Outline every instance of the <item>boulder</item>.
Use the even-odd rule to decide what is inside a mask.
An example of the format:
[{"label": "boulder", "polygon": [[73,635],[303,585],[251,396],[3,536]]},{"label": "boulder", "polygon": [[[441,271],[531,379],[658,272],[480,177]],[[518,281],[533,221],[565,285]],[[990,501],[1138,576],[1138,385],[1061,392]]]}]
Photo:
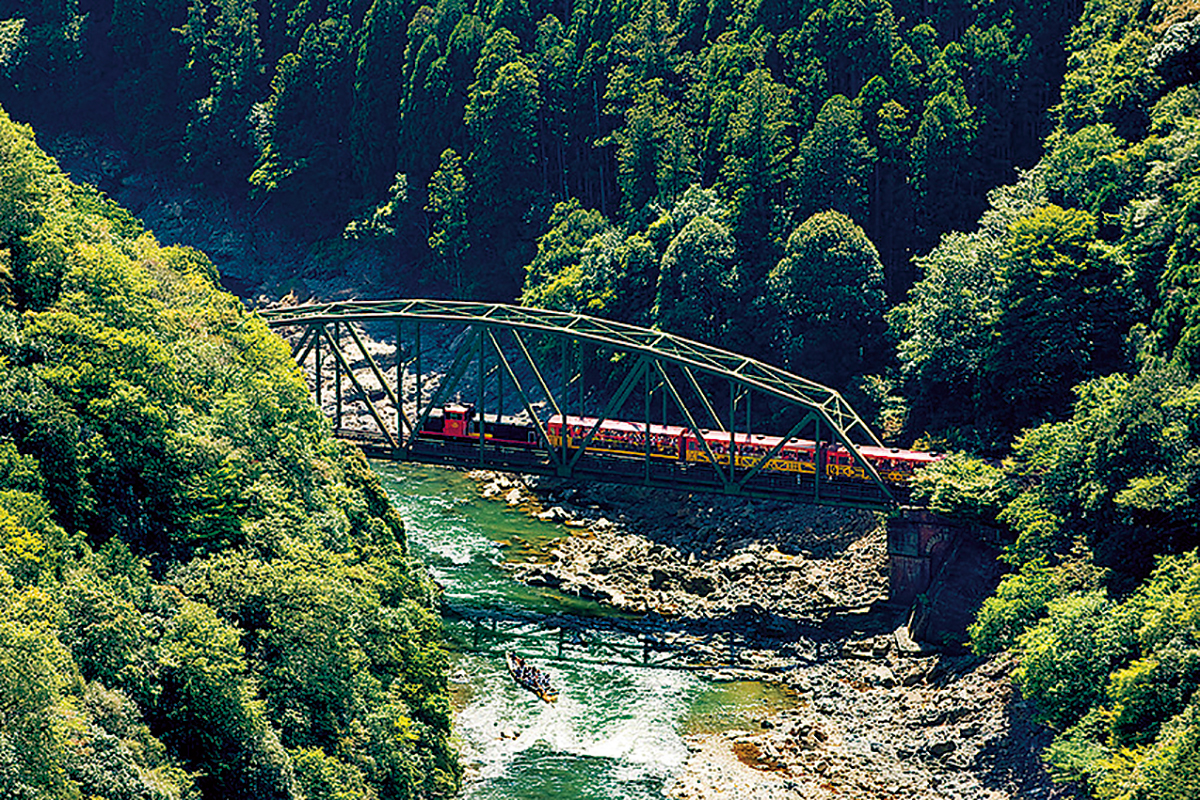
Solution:
[{"label": "boulder", "polygon": [[957,746],[955,742],[951,739],[933,739],[927,745],[927,749],[930,754],[936,757],[942,757],[954,752]]},{"label": "boulder", "polygon": [[891,688],[897,685],[897,679],[891,669],[884,665],[873,665],[867,672],[865,676],[866,682],[869,684],[886,688]]},{"label": "boulder", "polygon": [[656,568],[650,569],[650,588],[657,591],[663,589],[671,578],[670,574],[662,569]]},{"label": "boulder", "polygon": [[566,512],[558,505],[537,514],[536,518],[543,521],[558,523],[564,522],[567,518]]}]

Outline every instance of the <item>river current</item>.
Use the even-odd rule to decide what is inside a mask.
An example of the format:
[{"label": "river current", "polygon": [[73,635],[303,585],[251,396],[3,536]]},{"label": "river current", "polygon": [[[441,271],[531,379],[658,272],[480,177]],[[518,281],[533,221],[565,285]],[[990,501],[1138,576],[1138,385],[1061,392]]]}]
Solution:
[{"label": "river current", "polygon": [[[502,655],[454,654],[453,659],[457,738],[467,771],[462,800],[645,800],[662,797],[667,783],[683,766],[688,754],[686,734],[750,727],[768,711],[787,702],[777,686],[748,681],[716,682],[692,672],[630,666],[538,661],[551,675],[561,697],[553,706],[542,702],[509,679]],[[529,588],[511,579],[502,564],[535,556],[569,532],[563,527],[537,521],[501,502],[479,498],[473,479],[450,470],[375,462],[374,467],[405,522],[411,549],[445,590],[449,603],[490,606],[516,612],[566,613],[602,617],[609,614],[600,604],[548,590]]]}]

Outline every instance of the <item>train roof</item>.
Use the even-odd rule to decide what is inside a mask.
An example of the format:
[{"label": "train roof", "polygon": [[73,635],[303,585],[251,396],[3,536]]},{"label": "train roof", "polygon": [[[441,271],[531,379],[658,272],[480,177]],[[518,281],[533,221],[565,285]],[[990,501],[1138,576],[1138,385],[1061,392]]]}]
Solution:
[{"label": "train roof", "polygon": [[860,446],[859,451],[867,458],[895,458],[923,463],[931,463],[945,458],[945,453],[909,450],[898,448],[891,448],[872,446]]},{"label": "train roof", "polygon": [[[856,448],[864,457],[872,459],[894,459],[925,464],[941,460],[945,455],[937,452],[927,452],[867,445]],[[735,444],[740,447],[750,445],[772,449],[779,443],[782,437],[777,436],[737,432],[733,434]],[[601,430],[640,434],[644,429],[644,424],[620,420],[606,419]],[[690,435],[690,429],[683,426],[652,424],[650,430],[652,434],[673,436]],[[702,437],[710,444],[728,444],[730,436],[729,432],[701,428]],[[567,415],[567,424],[583,426],[590,429],[597,422],[597,418]],[[812,449],[816,446],[814,440],[797,438],[789,440],[788,446]],[[833,445],[828,448],[831,453],[846,452],[842,445]],[[550,416],[549,423],[561,422],[561,415]]]},{"label": "train roof", "polygon": [[[880,459],[895,459],[923,463],[929,463],[942,459],[944,454],[867,445],[856,447],[865,458]],[[750,445],[772,449],[780,442],[781,437],[769,435],[734,433],[734,442],[739,447]],[[729,432],[702,429],[703,438],[710,444],[728,444],[730,436]],[[789,440],[788,446],[812,449],[816,446],[814,440],[797,438]],[[832,445],[828,448],[830,453],[848,452],[840,445]]]},{"label": "train roof", "polygon": [[[620,420],[606,419],[602,426],[602,430],[641,434],[645,428],[644,424]],[[652,423],[649,428],[652,435],[660,435],[677,436],[686,433],[690,430],[682,426],[662,425]],[[572,415],[566,415],[567,425],[577,425],[586,427],[590,429],[597,421],[597,417],[583,417]],[[551,416],[548,422],[553,423],[561,422],[562,416],[557,414]]]}]

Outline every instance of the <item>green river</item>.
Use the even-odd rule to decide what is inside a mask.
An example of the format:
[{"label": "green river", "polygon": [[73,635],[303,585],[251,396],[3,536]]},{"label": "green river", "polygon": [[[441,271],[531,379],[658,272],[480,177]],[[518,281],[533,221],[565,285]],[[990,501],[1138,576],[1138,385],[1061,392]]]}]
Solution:
[{"label": "green river", "polygon": [[[664,788],[684,764],[688,752],[683,736],[693,733],[752,727],[768,711],[788,702],[778,686],[753,682],[714,682],[695,673],[637,667],[537,662],[549,671],[562,696],[555,705],[547,705],[509,680],[502,656],[454,655],[452,668],[457,700],[456,729],[466,773],[463,800],[575,800],[579,799],[634,800],[663,797]],[[599,604],[547,590],[530,588],[512,580],[500,565],[537,555],[568,529],[537,521],[501,502],[479,498],[474,481],[463,474],[442,469],[377,462],[373,465],[404,519],[412,550],[427,566],[452,603],[486,604],[516,611],[560,612],[601,616],[607,613]]]}]

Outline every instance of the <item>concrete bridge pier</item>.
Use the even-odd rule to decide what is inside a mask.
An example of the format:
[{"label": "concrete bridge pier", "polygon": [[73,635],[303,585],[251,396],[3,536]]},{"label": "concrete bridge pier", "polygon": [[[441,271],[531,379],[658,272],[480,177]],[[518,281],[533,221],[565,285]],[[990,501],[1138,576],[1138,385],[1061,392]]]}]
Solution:
[{"label": "concrete bridge pier", "polygon": [[966,631],[981,604],[993,592],[1004,571],[998,558],[1003,546],[1002,531],[989,526],[939,517],[925,509],[906,507],[888,520],[889,583],[891,604],[908,608],[907,621],[897,632],[897,643],[903,652],[925,652],[917,641],[958,646],[966,641]]},{"label": "concrete bridge pier", "polygon": [[929,592],[935,580],[955,551],[965,526],[938,516],[924,508],[905,507],[887,521],[889,569],[889,598],[892,603],[910,605],[920,595]]}]

